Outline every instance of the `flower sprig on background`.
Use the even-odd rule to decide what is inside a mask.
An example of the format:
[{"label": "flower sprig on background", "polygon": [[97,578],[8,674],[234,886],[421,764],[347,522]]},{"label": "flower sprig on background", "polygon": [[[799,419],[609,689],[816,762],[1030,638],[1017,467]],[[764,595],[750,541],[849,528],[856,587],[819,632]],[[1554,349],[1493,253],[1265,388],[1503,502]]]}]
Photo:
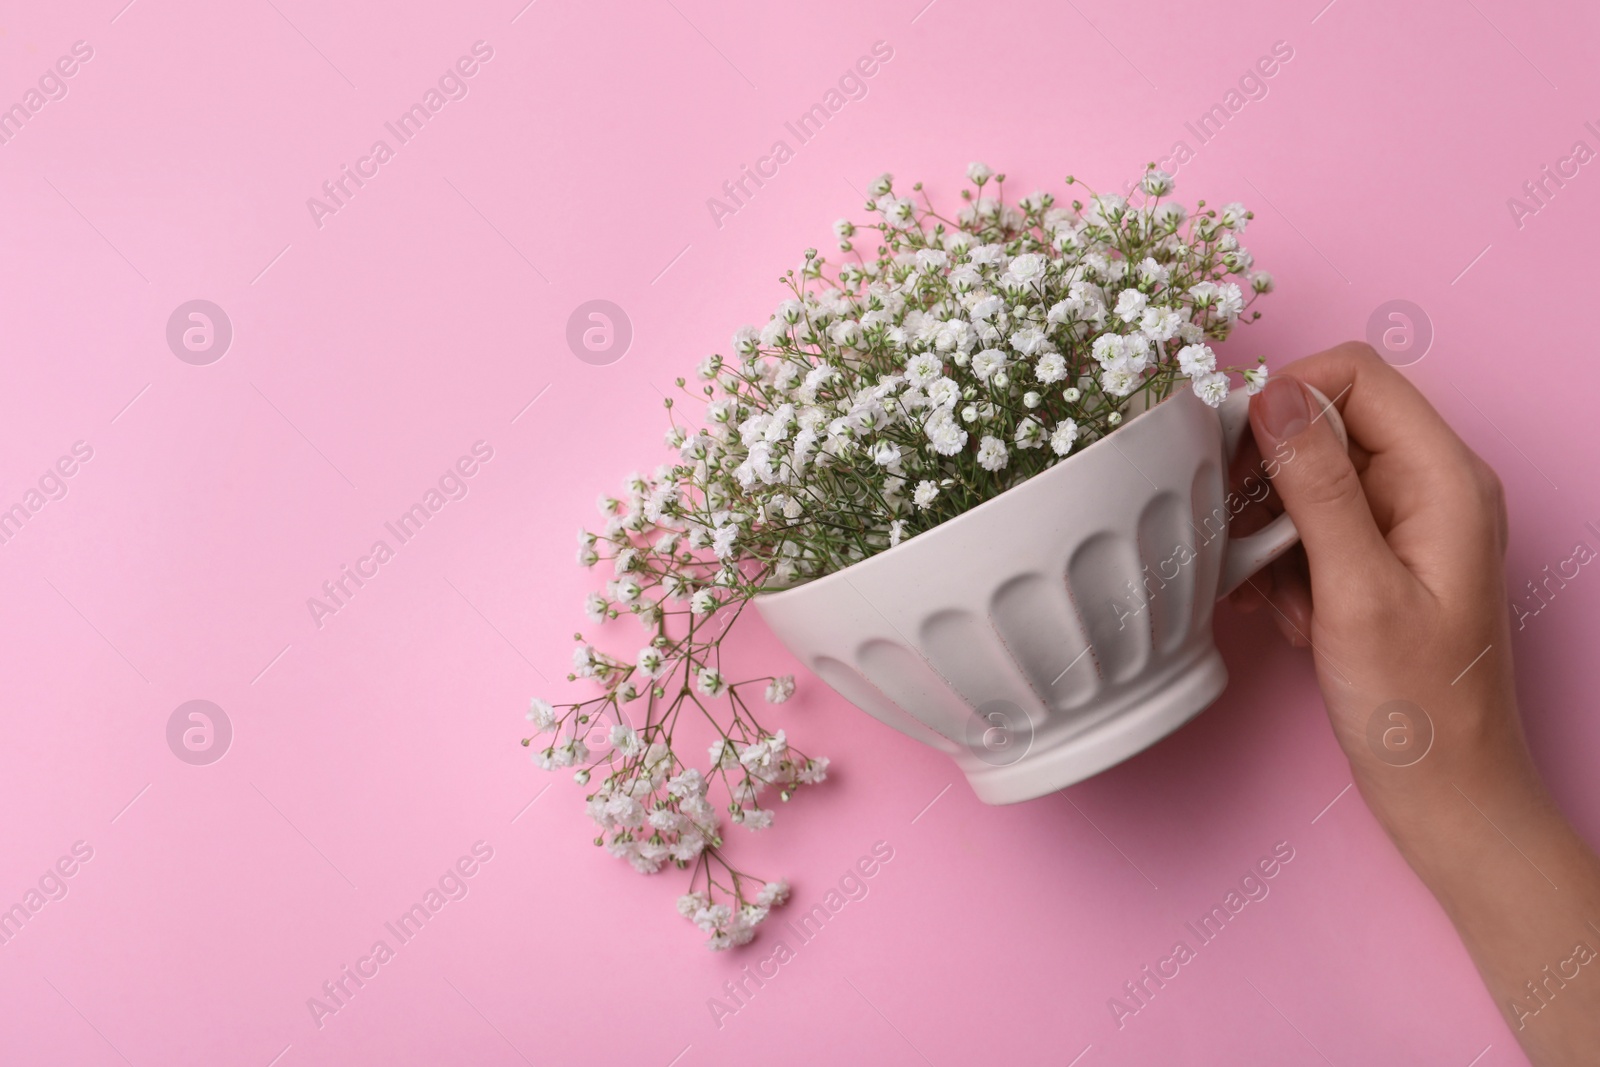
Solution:
[{"label": "flower sprig on background", "polygon": [[[761,686],[767,703],[782,704],[795,689],[789,675],[729,683],[722,666],[721,641],[752,598],[844,568],[932,528],[1048,468],[1186,384],[1213,407],[1229,394],[1231,369],[1253,393],[1265,383],[1265,367],[1220,368],[1209,342],[1224,340],[1272,283],[1237,240],[1252,215],[1239,204],[1191,212],[1171,200],[1172,178],[1151,166],[1140,185],[1149,200],[1135,209],[1119,196],[1092,194],[1064,205],[1043,191],[1006,204],[1002,176],[975,162],[954,218],[939,213],[918,183],[902,198],[886,174],[870,186],[872,222],[834,224],[843,262],[835,268],[814,248],[781,280],[790,292],[765,325],[735,332],[732,356],[708,355],[681,388],[704,409],[684,424],[670,398],[667,443],[677,458],[599,500],[603,529],[579,532],[579,563],[610,566],[611,576],[585,603],[596,624],[633,615],[647,636],[632,656],[602,651],[579,636],[571,678],[598,683],[600,695],[561,706],[535,698],[528,714],[537,734],[524,740],[543,769],[574,768],[602,847],[647,874],[670,863],[693,872],[678,910],[705,931],[714,950],[744,944],[790,890],[740,871],[726,858],[716,791],[732,823],[765,830],[778,802],[827,777],[828,759],[809,757],[757,718],[747,692]],[[676,745],[686,715],[712,740],[703,770],[687,762]],[[856,246],[871,233],[880,244],[869,259]]]}]

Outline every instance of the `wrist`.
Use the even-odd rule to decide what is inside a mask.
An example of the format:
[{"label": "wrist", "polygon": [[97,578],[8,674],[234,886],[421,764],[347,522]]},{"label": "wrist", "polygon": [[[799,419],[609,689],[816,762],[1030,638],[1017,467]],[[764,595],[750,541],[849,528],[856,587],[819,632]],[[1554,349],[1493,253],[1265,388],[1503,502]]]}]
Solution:
[{"label": "wrist", "polygon": [[1519,736],[1515,740],[1432,754],[1412,767],[1392,767],[1372,760],[1353,765],[1355,782],[1375,817],[1422,880],[1442,899],[1479,879],[1485,869],[1516,865],[1529,885],[1545,886],[1550,880],[1549,868],[1572,838],[1572,831],[1545,788]]}]

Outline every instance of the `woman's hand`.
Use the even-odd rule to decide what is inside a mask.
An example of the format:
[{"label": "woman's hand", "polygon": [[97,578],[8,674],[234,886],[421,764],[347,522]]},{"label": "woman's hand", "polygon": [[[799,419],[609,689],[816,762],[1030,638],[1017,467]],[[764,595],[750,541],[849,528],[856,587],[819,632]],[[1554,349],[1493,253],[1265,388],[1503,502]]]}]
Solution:
[{"label": "woman's hand", "polygon": [[[1250,580],[1233,598],[1244,611],[1266,607],[1289,640],[1312,650],[1331,723],[1369,807],[1450,915],[1510,1026],[1536,1064],[1600,1063],[1600,864],[1552,804],[1529,755],[1517,714],[1504,569],[1507,523],[1501,484],[1408,380],[1363,344],[1346,344],[1284,367],[1251,403],[1252,426],[1261,455],[1273,457],[1272,485],[1301,532],[1302,548]],[[1338,406],[1351,439],[1347,452],[1302,381],[1316,387]]]}]

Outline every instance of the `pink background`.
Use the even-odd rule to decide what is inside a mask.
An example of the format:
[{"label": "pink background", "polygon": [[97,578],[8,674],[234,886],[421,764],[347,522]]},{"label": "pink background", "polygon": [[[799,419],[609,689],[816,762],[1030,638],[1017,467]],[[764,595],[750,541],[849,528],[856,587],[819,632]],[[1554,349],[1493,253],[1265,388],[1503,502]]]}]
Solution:
[{"label": "pink background", "polygon": [[[750,867],[790,877],[807,908],[879,840],[895,858],[720,1029],[706,1001],[773,944],[714,957],[672,909],[682,876],[639,877],[591,847],[578,786],[536,772],[517,743],[529,694],[559,696],[590,575],[573,565],[573,531],[626,472],[661,461],[660,387],[780,298],[775,281],[883,169],[952,198],[969,159],[1007,171],[1018,194],[1074,173],[1110,189],[1168,150],[1277,40],[1295,55],[1178,175],[1180,197],[1246,201],[1258,213],[1245,241],[1281,287],[1231,353],[1281,362],[1355,336],[1386,300],[1416,301],[1437,337],[1409,373],[1508,483],[1514,587],[1598,537],[1592,330],[1600,177],[1592,163],[1519,227],[1506,202],[1600,123],[1594,14],[1571,4],[1310,2],[998,4],[958,0],[783,4],[470,0],[450,5],[169,0],[7,1],[0,17],[0,105],[19,99],[79,39],[94,56],[0,151],[0,508],[16,503],[80,439],[94,454],[0,551],[4,744],[0,746],[0,906],[19,900],[79,840],[94,855],[0,952],[0,1060],[48,1064],[709,1063],[1525,1063],[1448,926],[1360,803],[1324,718],[1307,657],[1282,645],[1264,617],[1218,616],[1233,684],[1214,708],[1158,747],[1064,795],[1007,809],[984,808],[943,758],[871,722],[810,679],[775,720],[806,748],[835,758],[835,779],[786,808],[771,835],[735,839]],[[1538,760],[1590,841],[1600,839],[1592,691],[1599,579],[1583,575],[1516,635],[1525,710]],[[1120,1030],[1106,1004],[1279,841],[1296,857],[1226,932]],[[480,439],[494,450],[469,487],[319,629],[305,604]],[[478,840],[494,849],[468,887],[319,1029],[306,1004]],[[321,229],[305,205],[479,39],[494,58]],[[199,297],[224,307],[236,334],[224,358],[204,367],[179,361],[164,340],[173,309]],[[164,732],[175,707],[196,698],[221,705],[235,732],[225,758],[204,767],[175,759]],[[619,363],[590,366],[567,349],[568,314],[595,297],[624,307],[635,337]],[[808,145],[783,130],[880,39],[894,56]],[[705,201],[782,137],[796,157],[719,229]],[[764,632],[742,643],[750,675],[792,663]]]}]

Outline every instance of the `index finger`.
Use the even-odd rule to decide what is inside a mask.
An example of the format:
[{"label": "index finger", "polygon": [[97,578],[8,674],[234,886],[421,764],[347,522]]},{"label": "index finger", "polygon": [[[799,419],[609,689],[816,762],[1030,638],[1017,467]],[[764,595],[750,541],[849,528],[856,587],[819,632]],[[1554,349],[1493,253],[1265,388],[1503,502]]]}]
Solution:
[{"label": "index finger", "polygon": [[1502,550],[1505,539],[1502,516],[1484,489],[1493,475],[1417,388],[1395,368],[1384,362],[1368,344],[1349,342],[1286,366],[1280,371],[1317,387],[1336,401],[1348,431],[1353,453],[1361,451],[1357,466],[1372,515],[1396,556],[1434,591],[1482,568],[1486,556]]},{"label": "index finger", "polygon": [[1335,401],[1353,444],[1372,455],[1388,453],[1421,459],[1449,449],[1464,448],[1460,439],[1417,388],[1395,368],[1382,360],[1368,344],[1349,342],[1291,363],[1279,370],[1313,386]]}]

